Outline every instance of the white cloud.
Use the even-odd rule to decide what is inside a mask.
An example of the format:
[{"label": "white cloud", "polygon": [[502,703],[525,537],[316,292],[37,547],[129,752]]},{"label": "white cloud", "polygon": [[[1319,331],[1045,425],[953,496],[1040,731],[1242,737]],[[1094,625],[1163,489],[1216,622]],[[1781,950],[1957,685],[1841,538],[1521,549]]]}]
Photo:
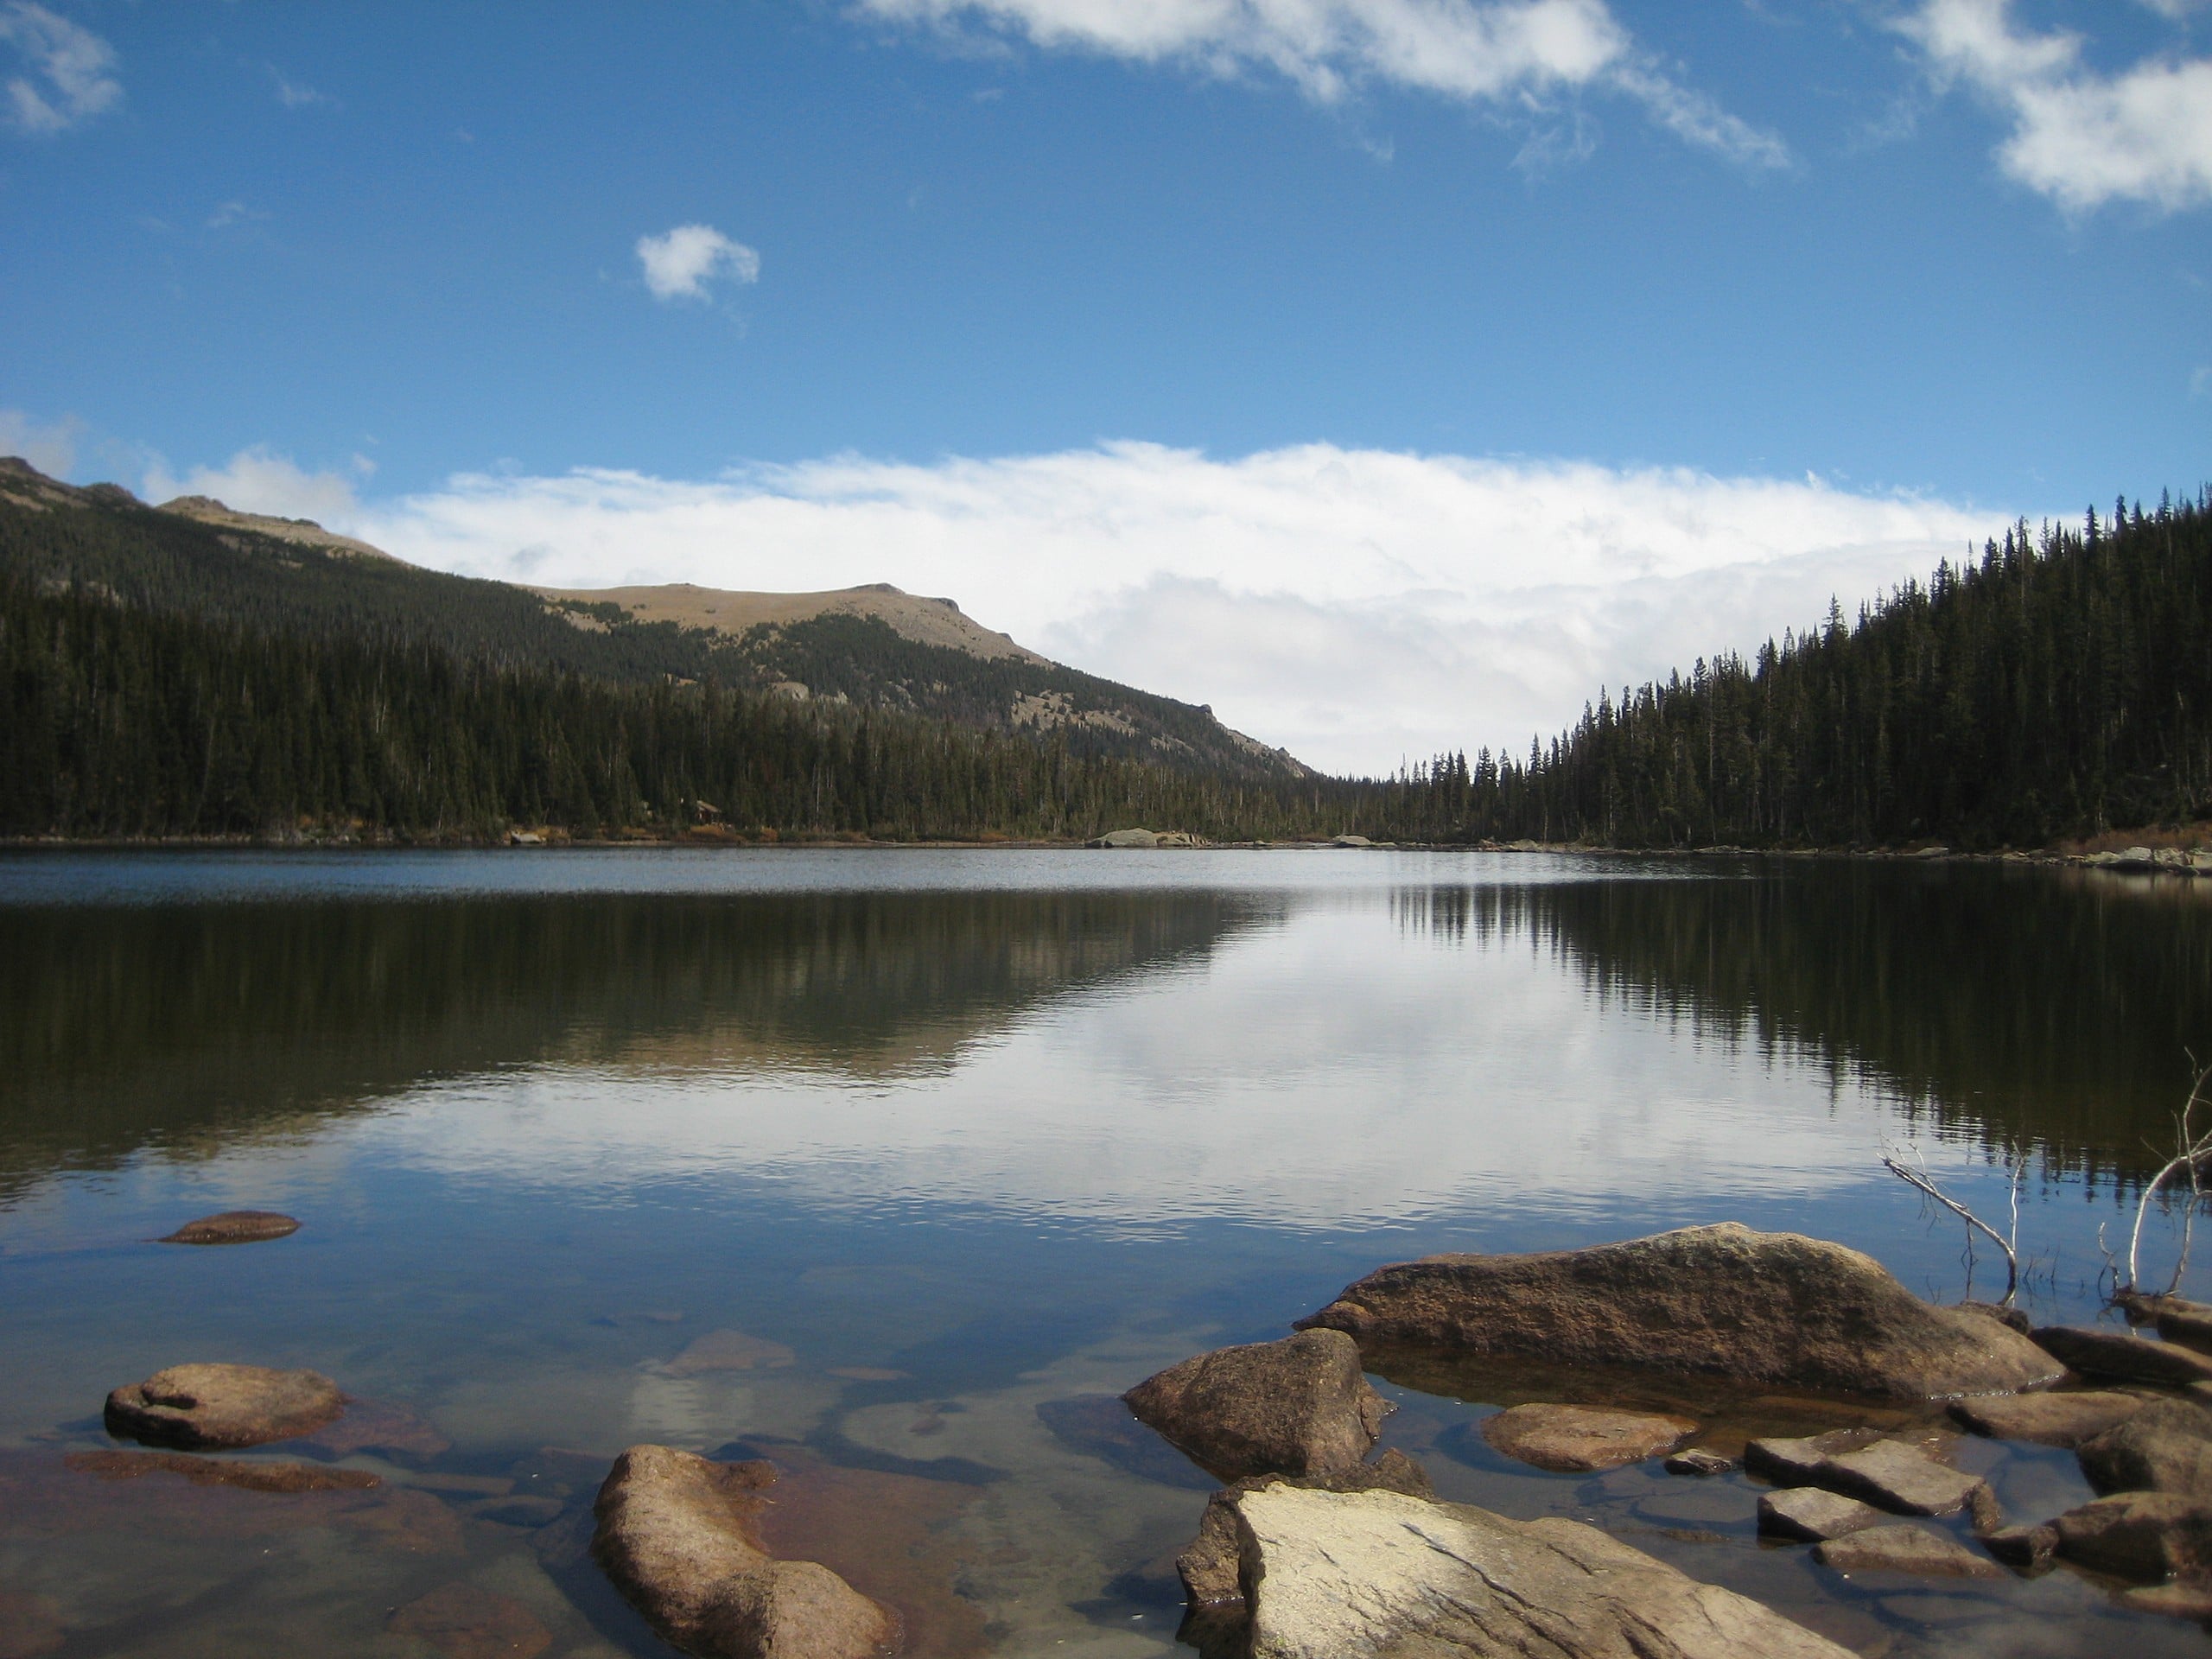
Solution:
[{"label": "white cloud", "polygon": [[28,72],[7,79],[5,92],[10,119],[21,130],[42,134],[58,132],[103,112],[120,102],[124,89],[111,73],[116,56],[104,40],[71,22],[26,0],[0,6],[0,41],[13,46]]},{"label": "white cloud", "polygon": [[[1997,154],[2007,174],[2075,213],[2116,200],[2136,200],[2173,212],[2212,200],[2212,60],[2151,57],[2117,74],[2102,74],[2083,63],[2082,37],[2070,32],[2037,35],[2016,29],[2009,0],[1926,0],[1919,10],[1897,22],[1898,29],[1921,46],[1939,78],[1963,79],[2009,111],[2014,129]],[[2157,7],[2177,16],[2178,7]]]},{"label": "white cloud", "polygon": [[648,289],[658,300],[708,298],[708,283],[719,277],[727,277],[744,284],[758,281],[760,258],[755,251],[701,223],[679,226],[660,235],[641,237],[635,246]]},{"label": "white cloud", "polygon": [[1751,164],[1781,165],[1789,158],[1783,142],[1724,112],[1707,97],[1679,86],[1653,54],[1640,49],[1603,0],[859,0],[862,11],[887,21],[957,30],[964,22],[1019,36],[1046,50],[1078,50],[1147,63],[1176,62],[1224,77],[1257,69],[1279,73],[1321,104],[1338,102],[1363,83],[1380,82],[1469,101],[1524,109],[1564,92],[1594,87],[1630,97],[1676,136]]},{"label": "white cloud", "polygon": [[274,64],[267,66],[274,82],[276,96],[280,103],[288,109],[296,109],[321,105],[333,105],[336,101],[310,85],[292,79]]},{"label": "white cloud", "polygon": [[0,409],[0,454],[19,457],[50,477],[66,478],[75,465],[81,423],[70,416],[54,423],[40,423],[21,410]]},{"label": "white cloud", "polygon": [[157,505],[184,494],[212,497],[238,511],[315,521],[331,527],[353,520],[360,508],[351,481],[335,472],[309,472],[263,445],[238,452],[222,467],[197,467],[180,479],[158,461],[146,472],[141,494]]},{"label": "white cloud", "polygon": [[1531,733],[1556,731],[1599,692],[1818,620],[1834,594],[1851,606],[1999,529],[1999,517],[1909,497],[1856,495],[1823,484],[1562,462],[1504,461],[1304,446],[1225,461],[1146,443],[1118,443],[1071,453],[912,465],[843,456],[690,482],[593,469],[556,477],[462,475],[439,490],[355,513],[342,526],[409,559],[442,569],[565,588],[681,581],[735,589],[810,590],[887,581],[913,592],[952,596],[987,625],[1091,672],[1213,707],[1230,723],[1330,768],[1375,772],[1445,748],[1487,743],[1523,752]]}]

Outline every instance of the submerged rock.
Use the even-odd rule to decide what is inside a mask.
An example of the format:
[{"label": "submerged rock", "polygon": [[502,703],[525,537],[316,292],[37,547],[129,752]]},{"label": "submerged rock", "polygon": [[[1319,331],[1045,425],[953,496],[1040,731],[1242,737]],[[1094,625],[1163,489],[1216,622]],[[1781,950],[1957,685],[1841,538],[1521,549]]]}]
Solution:
[{"label": "submerged rock", "polygon": [[893,1616],[817,1562],[773,1560],[754,1543],[747,1522],[753,1495],[774,1480],[773,1466],[764,1463],[720,1464],[671,1447],[640,1444],[618,1457],[596,1499],[593,1554],[624,1594],[664,1639],[703,1659],[862,1659],[889,1650],[898,1637]]},{"label": "submerged rock", "polygon": [[318,1491],[372,1490],[382,1484],[381,1478],[370,1471],[297,1463],[210,1458],[171,1452],[135,1452],[105,1450],[68,1453],[63,1462],[71,1470],[110,1480],[135,1479],[158,1473],[178,1474],[193,1484],[223,1486],[243,1491],[288,1494]]},{"label": "submerged rock", "polygon": [[1357,1344],[1339,1332],[1317,1330],[1271,1343],[1228,1347],[1195,1357],[1153,1376],[1122,1396],[1133,1414],[1219,1479],[1228,1481],[1262,1474],[1312,1475],[1355,1469],[1375,1443],[1388,1406],[1363,1378]]},{"label": "submerged rock", "polygon": [[511,1598],[459,1580],[447,1584],[396,1610],[385,1622],[388,1630],[421,1641],[449,1659],[533,1659],[552,1645],[553,1635],[524,1605]]},{"label": "submerged rock", "polygon": [[192,1220],[157,1242],[197,1245],[213,1245],[266,1241],[287,1236],[297,1230],[301,1223],[288,1215],[272,1211],[242,1210],[218,1213]]},{"label": "submerged rock", "polygon": [[1811,1541],[1827,1541],[1885,1522],[1887,1517],[1880,1511],[1859,1500],[1817,1487],[1807,1486],[1763,1493],[1757,1513],[1761,1533]]},{"label": "submerged rock", "polygon": [[2212,1506],[2177,1493],[2130,1492],[2100,1498],[2060,1516],[2050,1523],[2059,1556],[2080,1565],[2137,1581],[2157,1581],[2177,1576],[2202,1575],[2212,1567]]},{"label": "submerged rock", "polygon": [[1672,1450],[1698,1430],[1695,1421],[1676,1416],[1559,1404],[1533,1403],[1511,1407],[1484,1420],[1480,1426],[1484,1439],[1500,1453],[1557,1473],[1605,1471]]},{"label": "submerged rock", "polygon": [[114,1436],[188,1450],[241,1448],[308,1433],[337,1418],[344,1409],[344,1399],[332,1381],[311,1370],[284,1370],[226,1363],[193,1363],[168,1368],[139,1383],[117,1389],[107,1397],[105,1425]]},{"label": "submerged rock", "polygon": [[1920,1399],[2016,1390],[2054,1381],[2061,1372],[2050,1356],[2001,1323],[1977,1313],[1935,1306],[1913,1295],[1869,1255],[1824,1241],[1722,1224],[1579,1250],[1525,1255],[1446,1255],[1382,1268],[1354,1284],[1300,1327],[1342,1330],[1363,1344],[1438,1349],[1459,1356],[1702,1377],[1764,1388]]},{"label": "submerged rock", "polygon": [[2190,1402],[2164,1401],[2152,1403],[2080,1445],[2076,1455],[2085,1475],[2101,1494],[2145,1490],[2212,1498],[2212,1410]]},{"label": "submerged rock", "polygon": [[1964,1427],[1990,1438],[2041,1444],[2071,1449],[2136,1414],[2148,1403],[2139,1395],[2107,1391],[2043,1392],[1955,1402],[1949,1408],[1951,1416]]},{"label": "submerged rock", "polygon": [[2212,1379],[2212,1357],[2169,1342],[2155,1342],[2130,1334],[2080,1327],[2053,1326],[2036,1329],[2033,1342],[2075,1371],[2086,1375],[2177,1388]]},{"label": "submerged rock", "polygon": [[1333,1494],[1273,1482],[1235,1499],[1252,1659],[1349,1659],[1352,1656],[1550,1656],[1554,1659],[1842,1659],[1847,1650],[1736,1592],[1700,1583],[1590,1527],[1560,1518],[1516,1522],[1478,1509],[1377,1491]]},{"label": "submerged rock", "polygon": [[1891,1523],[1853,1532],[1818,1544],[1814,1552],[1816,1560],[1842,1573],[1888,1572],[1929,1577],[1998,1578],[2004,1576],[2001,1567],[1943,1534],[1910,1523]]}]

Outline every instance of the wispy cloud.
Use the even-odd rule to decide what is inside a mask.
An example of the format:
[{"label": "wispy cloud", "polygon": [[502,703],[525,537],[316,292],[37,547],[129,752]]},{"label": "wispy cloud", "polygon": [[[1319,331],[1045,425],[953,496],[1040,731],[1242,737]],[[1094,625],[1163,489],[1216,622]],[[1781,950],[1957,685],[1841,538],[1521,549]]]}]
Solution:
[{"label": "wispy cloud", "polygon": [[[1895,26],[1924,51],[1930,68],[1942,80],[1964,80],[2009,113],[2013,130],[1997,153],[2005,173],[2071,212],[2086,212],[2115,200],[2141,201],[2172,213],[2212,201],[2212,59],[2152,56],[2118,73],[2102,74],[2083,62],[2082,36],[2070,32],[2037,34],[2018,28],[2009,0],[1926,0]],[[2186,8],[2171,3],[2153,8],[2177,19]]]},{"label": "wispy cloud", "polygon": [[1261,70],[1281,75],[1319,104],[1338,104],[1367,83],[1395,86],[1495,107],[1528,110],[1586,88],[1610,92],[1639,103],[1659,124],[1691,143],[1757,167],[1783,165],[1789,156],[1783,142],[1727,113],[1707,96],[1681,86],[1656,55],[1640,48],[1602,0],[858,0],[861,13],[896,23],[1014,36],[1041,49],[1083,51],[1142,63],[1177,63],[1223,77]]},{"label": "wispy cloud", "polygon": [[296,109],[321,105],[334,105],[334,99],[310,85],[294,79],[274,64],[265,66],[273,81],[277,99],[287,109]]},{"label": "wispy cloud", "polygon": [[106,41],[77,24],[27,0],[0,6],[0,41],[13,48],[25,71],[5,82],[8,118],[19,130],[40,135],[59,132],[113,108],[123,98],[123,86],[111,73],[116,56]]},{"label": "wispy cloud", "polygon": [[655,298],[664,301],[708,298],[709,283],[723,277],[747,285],[758,280],[760,266],[759,253],[709,226],[696,223],[677,226],[662,234],[641,236],[635,247],[647,288]]},{"label": "wispy cloud", "polygon": [[1231,724],[1334,769],[1378,770],[1447,746],[1512,747],[1573,720],[1597,690],[1764,639],[1927,569],[1999,527],[1999,516],[1907,496],[1855,494],[1823,483],[1302,446],[1227,460],[1138,442],[1061,453],[915,465],[842,456],[689,482],[606,470],[551,477],[464,475],[436,491],[360,510],[344,526],[405,557],[442,569],[571,588],[679,581],[741,589],[820,590],[880,581],[957,600],[986,623],[1076,666],[1215,708]]},{"label": "wispy cloud", "polygon": [[75,464],[83,429],[81,423],[71,416],[54,423],[40,423],[22,410],[0,408],[0,454],[17,456],[51,477],[66,478]]},{"label": "wispy cloud", "polygon": [[[237,453],[222,467],[194,467],[181,477],[171,472],[166,462],[157,461],[146,470],[141,491],[145,499],[159,504],[185,494],[212,497],[238,511],[314,520],[329,526],[351,523],[361,511],[352,479],[336,471],[311,472],[264,445]],[[353,461],[356,474],[364,477],[375,469],[372,463],[357,455]]]}]

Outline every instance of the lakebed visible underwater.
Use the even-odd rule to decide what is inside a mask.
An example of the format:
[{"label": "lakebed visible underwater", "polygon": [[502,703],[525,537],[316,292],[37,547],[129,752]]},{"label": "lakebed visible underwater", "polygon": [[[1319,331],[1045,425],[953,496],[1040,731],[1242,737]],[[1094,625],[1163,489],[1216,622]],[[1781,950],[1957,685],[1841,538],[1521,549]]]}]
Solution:
[{"label": "lakebed visible underwater", "polygon": [[[580,1554],[592,1491],[616,1451],[643,1440],[783,1464],[770,1541],[829,1563],[907,1613],[918,1653],[1171,1653],[1181,1601],[1173,1567],[1213,1484],[1121,1412],[1116,1393],[1201,1349],[1274,1337],[1378,1263],[1450,1249],[1544,1249],[1726,1218],[1842,1241],[1943,1301],[1967,1290],[1961,1233],[1879,1166],[1901,1142],[1986,1215],[2006,1211],[2005,1158],[2024,1159],[2020,1235],[2037,1323],[2095,1319],[2106,1241],[2124,1250],[2133,1193],[2212,1041],[2212,884],[2075,870],[1770,860],[1651,861],[1472,854],[667,850],[409,854],[20,854],[0,863],[0,1655],[461,1652],[421,1600],[458,1581],[529,1650],[575,1656],[664,1651]],[[1382,1382],[1399,1408],[1383,1438],[1421,1460],[1441,1493],[1517,1516],[1575,1514],[1700,1577],[1745,1591],[1867,1654],[2196,1653],[2202,1631],[2121,1609],[2091,1580],[1851,1582],[1754,1536],[1755,1484],[1668,1477],[1655,1462],[1593,1477],[1545,1475],[1493,1454],[1470,1427],[1514,1391],[1507,1380],[1432,1395]],[[103,1396],[168,1364],[214,1359],[316,1369],[380,1409],[381,1444],[270,1447],[382,1475],[374,1491],[266,1494],[104,1465]],[[2069,1454],[1967,1440],[1955,1453],[2031,1522],[2089,1496]],[[305,1224],[289,1239],[204,1249],[149,1243],[194,1215],[244,1206],[288,1211]],[[2164,1279],[2176,1236],[2158,1222],[2145,1276]],[[1986,1250],[1972,1288],[2003,1287]]]}]

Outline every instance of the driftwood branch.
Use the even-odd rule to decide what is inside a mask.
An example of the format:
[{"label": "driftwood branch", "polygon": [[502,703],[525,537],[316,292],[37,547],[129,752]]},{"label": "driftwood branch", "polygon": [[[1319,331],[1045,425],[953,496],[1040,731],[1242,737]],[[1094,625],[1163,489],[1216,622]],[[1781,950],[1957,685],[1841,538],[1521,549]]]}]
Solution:
[{"label": "driftwood branch", "polygon": [[2153,1175],[2140,1194],[2128,1248],[2126,1290],[2139,1288],[2139,1255],[2142,1233],[2151,1207],[2161,1189],[2172,1178],[2187,1173],[2190,1192],[2181,1253],[2170,1289],[2177,1288],[2187,1261],[2196,1211],[2203,1194],[2202,1178],[2206,1163],[2212,1159],[2212,1130],[2197,1131],[2194,1119],[2195,1111],[2205,1103],[2208,1081],[2212,1081],[2212,1067],[2197,1070],[2190,1095],[2175,1119],[2177,1154]]},{"label": "driftwood branch", "polygon": [[1910,1165],[1896,1155],[1885,1155],[1881,1161],[1885,1168],[1930,1199],[1958,1216],[1972,1230],[1984,1234],[2002,1253],[2007,1263],[2007,1285],[2000,1305],[2010,1306],[2017,1294],[2019,1274],[2016,1246],[2020,1173],[2018,1162],[2015,1160],[2012,1185],[2012,1238],[1999,1233],[1961,1202],[1945,1192],[1916,1160]]}]

